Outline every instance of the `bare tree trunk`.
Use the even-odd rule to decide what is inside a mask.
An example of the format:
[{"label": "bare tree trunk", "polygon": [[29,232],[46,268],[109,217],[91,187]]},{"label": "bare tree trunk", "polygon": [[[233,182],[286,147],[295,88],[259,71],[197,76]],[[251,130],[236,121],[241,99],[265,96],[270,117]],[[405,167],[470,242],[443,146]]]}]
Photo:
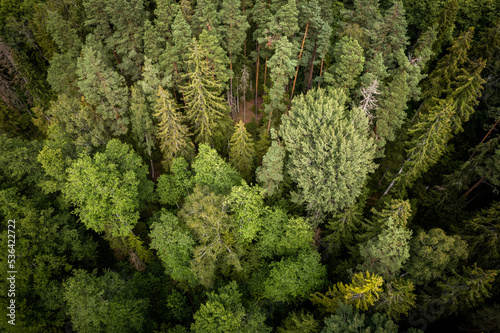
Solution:
[{"label": "bare tree trunk", "polygon": [[483,177],[467,191],[462,197],[463,198],[464,198],[473,190],[483,182],[486,178],[486,176]]},{"label": "bare tree trunk", "polygon": [[[321,78],[322,74],[323,66],[324,58],[322,58],[321,62],[320,73],[319,75]],[[318,89],[320,86],[320,82],[318,82]]]},{"label": "bare tree trunk", "polygon": [[243,94],[243,98],[244,114],[244,122],[246,118],[246,91],[244,91]]},{"label": "bare tree trunk", "polygon": [[263,81],[264,86],[266,85],[267,71],[267,57],[266,55],[265,64],[265,68],[264,79],[264,83]]},{"label": "bare tree trunk", "polygon": [[257,56],[256,75],[256,79],[255,98],[255,106],[254,104],[255,110],[255,118],[257,122],[258,106],[258,79],[259,69],[260,51],[260,43],[259,45],[257,41],[258,48],[257,46]]},{"label": "bare tree trunk", "polygon": [[309,71],[309,77],[306,92],[312,88],[312,80],[314,68],[314,63],[316,55],[317,46],[317,42],[315,40],[315,44],[313,52],[312,57],[311,63]]},{"label": "bare tree trunk", "polygon": [[293,98],[293,95],[295,87],[297,77],[300,64],[300,60],[302,55],[303,50],[309,24],[309,22],[308,20],[306,27],[305,32],[302,43],[301,50],[299,56],[299,60],[297,66],[296,72],[292,89],[290,96],[290,100],[288,108],[290,108],[291,102]]},{"label": "bare tree trunk", "polygon": [[[381,198],[386,195],[393,186],[397,177],[398,176],[396,176],[385,191],[381,197]],[[408,158],[400,169],[398,173],[398,175],[401,174],[403,169],[406,164],[410,159],[411,158]]]}]

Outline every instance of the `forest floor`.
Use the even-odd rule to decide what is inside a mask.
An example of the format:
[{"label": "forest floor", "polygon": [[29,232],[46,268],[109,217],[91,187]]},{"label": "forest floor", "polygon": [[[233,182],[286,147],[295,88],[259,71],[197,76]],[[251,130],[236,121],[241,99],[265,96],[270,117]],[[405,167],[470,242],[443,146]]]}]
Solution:
[{"label": "forest floor", "polygon": [[[232,119],[233,119],[235,123],[237,123],[241,120],[242,121],[246,124],[251,122],[251,121],[255,119],[255,113],[253,109],[255,102],[254,98],[253,99],[246,102],[246,116],[244,121],[243,117],[244,119],[244,108],[243,103],[240,102],[240,105],[238,114],[234,115],[232,115]],[[263,98],[262,97],[258,97],[258,108],[261,109],[262,107],[263,102]],[[262,111],[257,114],[257,122],[265,115]]]}]

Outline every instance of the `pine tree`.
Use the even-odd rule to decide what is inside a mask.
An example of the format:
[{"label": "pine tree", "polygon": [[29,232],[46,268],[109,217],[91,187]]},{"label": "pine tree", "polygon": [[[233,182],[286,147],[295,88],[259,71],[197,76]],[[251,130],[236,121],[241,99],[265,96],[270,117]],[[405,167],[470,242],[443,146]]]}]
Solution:
[{"label": "pine tree", "polygon": [[238,90],[243,93],[243,110],[244,108],[243,120],[245,123],[246,119],[246,95],[247,89],[248,91],[250,75],[246,67],[246,65],[244,65],[240,76],[240,83],[238,87]]},{"label": "pine tree", "polygon": [[155,116],[158,120],[158,137],[160,141],[160,147],[163,153],[163,163],[167,169],[175,157],[182,156],[189,156],[195,148],[189,138],[189,132],[187,126],[183,124],[184,118],[182,114],[177,111],[179,108],[169,93],[160,86],[158,90]]},{"label": "pine tree", "polygon": [[196,2],[197,3],[194,15],[192,22],[193,31],[195,35],[199,35],[204,30],[210,31],[210,34],[217,35],[220,23],[219,16],[217,12],[219,2],[216,3],[210,0],[201,0]]},{"label": "pine tree", "polygon": [[128,100],[127,101],[128,92],[124,78],[115,72],[107,63],[104,57],[104,51],[101,43],[95,40],[93,35],[89,34],[81,55],[78,59],[77,68],[77,73],[79,77],[78,85],[86,100],[89,104],[95,108],[96,115],[103,124],[107,128],[116,136],[126,134],[128,130],[127,126],[129,122],[127,115],[126,117]]},{"label": "pine tree", "polygon": [[[220,31],[222,36],[222,42],[229,55],[230,65],[230,70],[233,71],[233,64],[242,51],[242,47],[246,37],[246,32],[250,26],[244,13],[240,11],[241,4],[240,0],[223,0],[220,13],[221,21]],[[232,80],[233,74],[231,74],[231,79],[230,88],[231,96],[233,95],[232,90]]]},{"label": "pine tree", "polygon": [[336,61],[325,73],[324,82],[335,87],[344,89],[345,93],[349,94],[350,89],[354,88],[357,82],[356,80],[363,70],[365,59],[363,55],[363,50],[356,40],[346,36],[344,36],[341,40],[336,43],[334,48],[333,55]]},{"label": "pine tree", "polygon": [[189,80],[188,85],[182,88],[187,109],[186,115],[194,128],[196,135],[196,141],[200,143],[211,143],[213,139],[214,133],[217,123],[227,111],[227,107],[222,97],[220,97],[220,91],[221,87],[218,79],[211,76],[211,70],[205,60],[205,52],[194,38],[189,49],[190,53],[189,55],[188,66],[190,70],[186,76]]},{"label": "pine tree", "polygon": [[[285,85],[287,84],[294,73],[295,66],[297,65],[297,60],[295,60],[294,47],[292,43],[288,41],[286,36],[279,39],[279,40],[275,45],[275,53],[271,59],[267,62],[270,68],[272,85],[269,93],[270,99],[270,103],[265,106],[265,111],[269,116],[269,125],[271,122],[273,112],[279,114],[285,111],[286,105],[282,102],[285,94]],[[268,132],[270,127],[268,124]],[[275,119],[280,118],[275,116]]]},{"label": "pine tree", "polygon": [[253,162],[255,155],[255,150],[253,140],[250,135],[247,131],[243,122],[241,121],[235,125],[235,131],[229,143],[229,160],[232,165],[238,170],[247,181],[249,181],[251,176],[251,172],[253,168]]},{"label": "pine tree", "polygon": [[280,185],[284,178],[283,173],[285,150],[276,140],[276,134],[273,128],[270,135],[275,137],[263,158],[262,165],[256,169],[256,178],[260,185],[266,190],[265,195],[268,196],[272,196],[279,193]]}]

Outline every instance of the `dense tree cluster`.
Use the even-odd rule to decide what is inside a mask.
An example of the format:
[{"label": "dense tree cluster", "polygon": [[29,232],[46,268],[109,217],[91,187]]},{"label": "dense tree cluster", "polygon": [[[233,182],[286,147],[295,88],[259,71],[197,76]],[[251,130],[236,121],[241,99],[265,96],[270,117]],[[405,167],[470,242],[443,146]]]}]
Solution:
[{"label": "dense tree cluster", "polygon": [[[500,328],[500,130],[500,1],[488,0],[31,0],[0,0],[0,238],[3,247],[0,290],[10,290],[9,271],[15,270],[15,325],[8,321],[12,296],[0,294],[0,332],[215,332],[345,333],[350,332],[497,332]],[[15,246],[8,224],[15,219]]]}]

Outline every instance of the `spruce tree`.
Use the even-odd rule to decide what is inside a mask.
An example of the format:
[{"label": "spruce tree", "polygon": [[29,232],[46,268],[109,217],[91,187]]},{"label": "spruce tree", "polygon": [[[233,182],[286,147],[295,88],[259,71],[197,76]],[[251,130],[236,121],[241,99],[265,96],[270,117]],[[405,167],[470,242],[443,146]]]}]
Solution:
[{"label": "spruce tree", "polygon": [[222,97],[220,97],[220,91],[221,87],[218,79],[210,75],[212,72],[205,59],[205,52],[194,38],[189,49],[189,58],[188,62],[189,72],[185,75],[189,80],[188,85],[182,88],[187,109],[186,115],[195,131],[196,137],[196,141],[200,143],[212,143],[217,123],[227,112],[227,107]]},{"label": "spruce tree", "polygon": [[251,176],[251,172],[253,168],[253,162],[255,155],[255,150],[253,140],[250,135],[247,131],[243,122],[241,121],[235,125],[235,131],[229,143],[229,160],[232,165],[238,170],[247,181],[249,181]]},{"label": "spruce tree", "polygon": [[[154,149],[156,132],[154,127],[153,122],[146,98],[140,87],[134,85],[131,90],[130,105],[129,111],[130,111],[131,132],[137,148],[143,153],[143,156],[147,156],[151,160],[151,165],[153,168],[152,155],[152,150]],[[153,176],[153,169],[152,174]]]},{"label": "spruce tree", "polygon": [[158,90],[155,116],[158,120],[158,137],[160,141],[160,145],[163,155],[163,163],[167,169],[175,157],[182,156],[188,157],[194,149],[192,142],[189,139],[189,131],[186,125],[183,124],[184,120],[184,116],[178,111],[179,107],[167,91],[160,86]]}]

